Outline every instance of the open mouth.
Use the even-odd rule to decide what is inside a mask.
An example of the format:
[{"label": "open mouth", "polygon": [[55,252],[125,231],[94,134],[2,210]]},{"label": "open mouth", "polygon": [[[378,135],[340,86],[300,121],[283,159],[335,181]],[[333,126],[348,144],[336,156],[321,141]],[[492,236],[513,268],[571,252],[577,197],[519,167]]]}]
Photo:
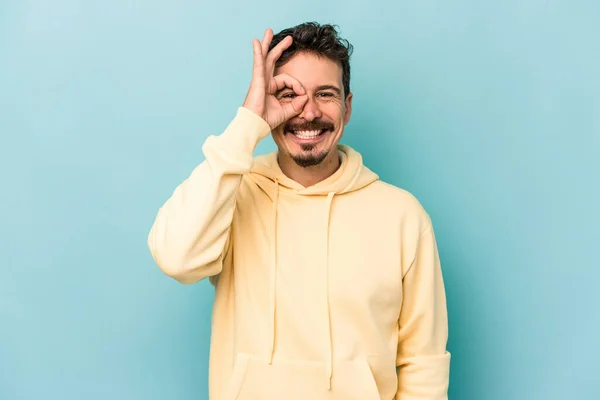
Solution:
[{"label": "open mouth", "polygon": [[295,130],[285,132],[291,134],[300,139],[304,140],[308,140],[315,139],[323,135],[328,132],[329,132],[329,129],[322,129],[318,130]]}]

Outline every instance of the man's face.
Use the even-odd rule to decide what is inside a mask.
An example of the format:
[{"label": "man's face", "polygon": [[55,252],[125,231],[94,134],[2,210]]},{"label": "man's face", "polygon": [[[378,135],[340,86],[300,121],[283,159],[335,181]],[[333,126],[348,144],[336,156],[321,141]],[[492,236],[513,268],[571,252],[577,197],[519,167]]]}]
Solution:
[{"label": "man's face", "polygon": [[[344,127],[350,119],[352,94],[346,95],[343,88],[342,79],[342,70],[339,64],[331,60],[308,53],[298,53],[284,65],[275,71],[275,75],[284,73],[298,80],[304,87],[308,96],[308,100],[301,113],[273,130],[273,137],[279,149],[280,157],[285,157],[293,159],[295,163],[303,167],[308,167],[317,165],[331,157],[338,157],[336,147],[343,133]],[[276,94],[277,99],[281,102],[289,102],[295,95],[294,90],[286,88]]]}]

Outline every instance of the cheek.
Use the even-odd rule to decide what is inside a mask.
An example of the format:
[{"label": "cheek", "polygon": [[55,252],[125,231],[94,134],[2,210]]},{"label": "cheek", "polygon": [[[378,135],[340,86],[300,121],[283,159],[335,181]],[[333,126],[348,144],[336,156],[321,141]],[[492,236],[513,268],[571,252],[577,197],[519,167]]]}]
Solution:
[{"label": "cheek", "polygon": [[345,112],[345,107],[339,103],[332,103],[322,107],[322,109],[324,116],[336,125],[343,125]]}]

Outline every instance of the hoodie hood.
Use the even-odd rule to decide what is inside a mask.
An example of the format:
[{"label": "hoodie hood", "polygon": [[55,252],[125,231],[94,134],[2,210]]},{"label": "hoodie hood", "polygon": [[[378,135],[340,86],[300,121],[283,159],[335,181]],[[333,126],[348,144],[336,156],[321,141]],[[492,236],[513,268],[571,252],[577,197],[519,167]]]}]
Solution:
[{"label": "hoodie hood", "polygon": [[278,252],[277,218],[278,214],[279,194],[280,190],[289,190],[300,196],[327,196],[327,201],[323,213],[322,230],[323,234],[324,260],[314,260],[322,264],[323,279],[325,283],[325,293],[322,293],[323,305],[322,322],[325,326],[327,336],[324,341],[327,345],[327,351],[324,357],[324,363],[326,367],[325,386],[330,390],[333,367],[333,356],[330,312],[329,279],[329,249],[330,237],[329,232],[331,213],[334,201],[334,196],[360,190],[379,179],[377,175],[364,166],[360,154],[348,146],[344,145],[337,146],[341,164],[336,172],[324,180],[310,187],[305,187],[289,178],[281,170],[277,160],[278,152],[276,151],[256,158],[249,177],[272,199],[271,222],[269,235],[271,264],[270,268],[268,333],[269,331],[267,359],[272,363],[274,354],[276,335],[275,329],[276,323]]},{"label": "hoodie hood", "polygon": [[367,168],[363,163],[361,154],[348,146],[339,144],[337,147],[341,162],[340,168],[334,174],[322,181],[310,187],[305,187],[285,175],[281,170],[277,160],[278,152],[276,151],[257,157],[250,172],[251,179],[256,183],[267,193],[272,193],[274,183],[277,182],[282,188],[294,190],[298,195],[315,195],[342,194],[362,189],[368,185],[379,179],[378,175]]}]

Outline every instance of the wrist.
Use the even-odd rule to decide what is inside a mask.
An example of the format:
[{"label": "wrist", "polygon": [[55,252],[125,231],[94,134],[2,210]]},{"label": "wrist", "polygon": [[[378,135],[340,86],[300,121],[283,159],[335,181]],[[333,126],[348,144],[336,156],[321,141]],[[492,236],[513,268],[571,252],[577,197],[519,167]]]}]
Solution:
[{"label": "wrist", "polygon": [[264,113],[257,109],[257,108],[250,105],[246,103],[244,103],[241,108],[243,108],[253,113],[254,115],[255,116],[261,119],[266,123],[268,124],[265,117]]}]

